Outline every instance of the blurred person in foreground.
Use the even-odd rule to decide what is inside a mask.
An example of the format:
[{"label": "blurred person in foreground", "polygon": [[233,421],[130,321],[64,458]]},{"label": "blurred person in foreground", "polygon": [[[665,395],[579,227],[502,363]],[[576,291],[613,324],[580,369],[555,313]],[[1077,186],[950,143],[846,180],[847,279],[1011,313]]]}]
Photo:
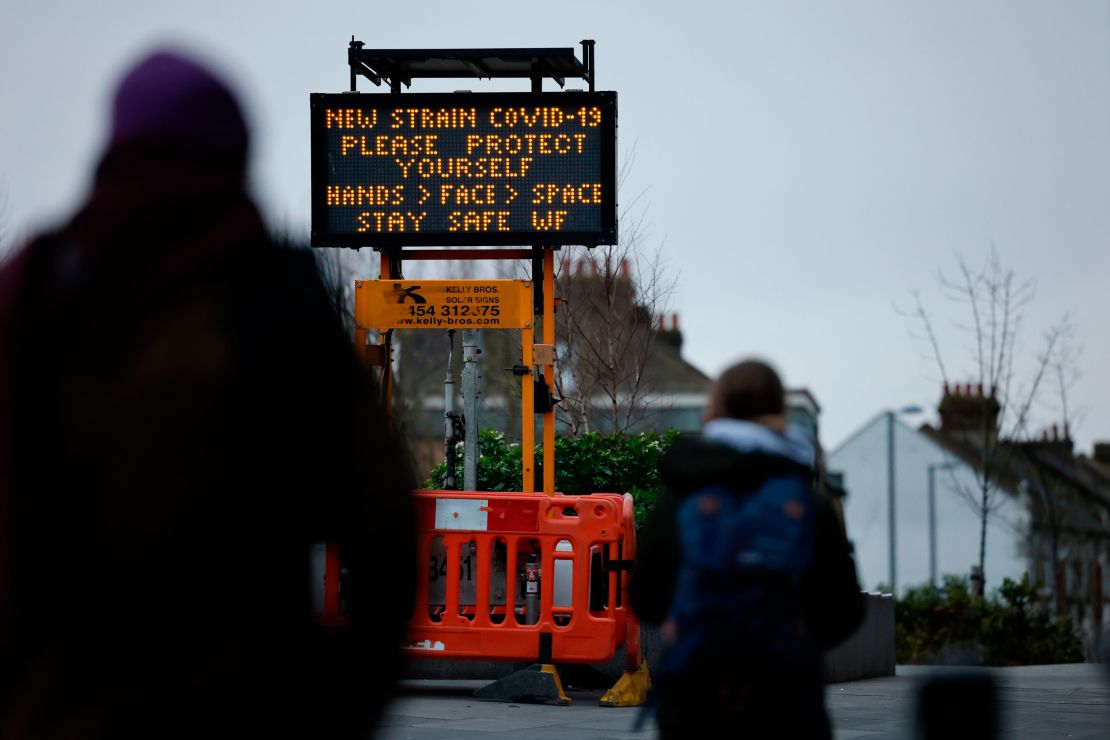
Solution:
[{"label": "blurred person in foreground", "polygon": [[660,466],[664,490],[641,538],[629,601],[644,623],[660,624],[665,651],[654,676],[657,718],[663,738],[718,736],[828,738],[832,735],[824,704],[821,653],[849,636],[862,620],[864,604],[844,528],[828,497],[815,484],[815,444],[805,432],[786,423],[784,387],[772,367],[749,359],[726,370],[713,386],[703,437],[677,439]]},{"label": "blurred person in foreground", "polygon": [[[395,679],[404,624],[412,603],[414,568],[395,567],[416,557],[410,474],[375,402],[375,390],[328,300],[310,254],[274,245],[244,187],[249,137],[239,105],[225,84],[202,65],[176,52],[159,52],[127,71],[114,96],[110,137],[87,200],[65,226],[32,242],[0,270],[0,738],[366,737]],[[344,628],[326,629],[312,619],[310,548],[325,539],[338,542],[348,576],[342,586],[350,622]]]}]

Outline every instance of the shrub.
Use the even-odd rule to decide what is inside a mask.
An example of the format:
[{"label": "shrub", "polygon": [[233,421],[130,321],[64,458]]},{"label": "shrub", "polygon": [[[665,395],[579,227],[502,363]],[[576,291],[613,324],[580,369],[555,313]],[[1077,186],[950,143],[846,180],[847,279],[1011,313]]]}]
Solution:
[{"label": "shrub", "polygon": [[1079,662],[1083,660],[1082,647],[1074,624],[1070,618],[1053,614],[1038,597],[1038,589],[1025,574],[1021,581],[1005,579],[1000,589],[988,598],[973,597],[966,578],[946,576],[942,588],[930,584],[908,589],[896,605],[896,650],[898,663],[959,663],[997,666]]},{"label": "shrub", "polygon": [[[635,501],[636,521],[638,526],[653,508],[659,492],[659,461],[679,433],[673,429],[661,434],[651,432],[629,435],[622,434],[606,435],[591,433],[576,437],[557,437],[555,445],[556,470],[555,487],[562,493],[580,495],[598,492],[631,493]],[[477,468],[477,489],[487,491],[520,491],[522,487],[522,451],[518,444],[509,443],[503,434],[491,429],[480,431],[479,446],[480,457]],[[441,462],[430,473],[425,485],[430,488],[442,488],[447,466]],[[542,487],[542,445],[537,445],[535,455],[536,466],[535,479],[537,488]],[[456,479],[461,482],[463,477],[462,443],[459,444],[456,465]]]}]

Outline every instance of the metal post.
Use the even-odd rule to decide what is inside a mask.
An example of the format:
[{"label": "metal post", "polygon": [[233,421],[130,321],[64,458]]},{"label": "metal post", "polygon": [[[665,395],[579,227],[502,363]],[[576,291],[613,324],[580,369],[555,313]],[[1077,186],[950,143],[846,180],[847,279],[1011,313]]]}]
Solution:
[{"label": "metal post", "polygon": [[350,92],[357,92],[357,76],[355,62],[355,54],[364,46],[363,42],[359,41],[358,42],[352,34],[352,38],[349,47],[348,61],[350,69]]},{"label": "metal post", "polygon": [[[393,407],[392,346],[392,329],[381,333],[381,342],[383,361],[380,378],[380,390],[382,406],[385,414],[387,427],[392,430],[394,418]],[[380,253],[380,268],[379,273],[380,279],[389,279],[395,269],[390,254],[383,249]]]},{"label": "metal post", "polygon": [[462,331],[463,363],[462,378],[463,413],[465,425],[464,440],[464,477],[463,490],[472,491],[477,489],[476,471],[479,454],[478,443],[479,413],[479,368],[478,364],[480,351],[478,339],[478,330],[470,330]]},{"label": "metal post", "polygon": [[533,493],[535,489],[534,461],[535,457],[535,406],[534,395],[535,387],[532,369],[534,365],[534,343],[533,321],[526,322],[525,326],[521,331],[522,355],[522,365],[528,369],[527,374],[521,376],[522,402],[522,425],[521,436],[522,458],[522,493]]},{"label": "metal post", "polygon": [[889,574],[891,593],[897,595],[896,542],[896,515],[895,484],[894,411],[887,411],[888,429],[888,510]]},{"label": "metal post", "polygon": [[458,486],[455,472],[456,460],[455,448],[457,443],[456,429],[455,395],[452,363],[453,359],[454,330],[449,328],[448,333],[450,344],[446,374],[444,382],[444,397],[445,401],[444,414],[445,461],[446,467],[443,487],[447,490],[457,490]]},{"label": "metal post", "polygon": [[937,584],[937,558],[935,480],[936,465],[928,465],[928,508],[929,548],[930,582],[935,588]]},{"label": "metal post", "polygon": [[535,553],[528,555],[525,567],[525,600],[526,604],[525,619],[525,624],[537,624],[539,620],[541,568]]},{"label": "metal post", "polygon": [[583,61],[582,62],[587,71],[588,88],[591,93],[595,90],[594,48],[596,41],[589,39],[581,41]]},{"label": "metal post", "polygon": [[[545,249],[543,255],[542,308],[542,330],[543,344],[555,347],[554,283],[554,253],[552,249]],[[555,493],[555,420],[554,404],[543,414],[543,492],[550,497]],[[551,364],[545,364],[542,371],[545,384],[550,394],[555,389],[555,367]]]},{"label": "metal post", "polygon": [[928,516],[930,559],[930,582],[935,586],[939,585],[938,580],[939,576],[937,560],[938,556],[937,535],[936,492],[935,473],[937,469],[951,471],[958,466],[952,463],[937,463],[928,465]]}]

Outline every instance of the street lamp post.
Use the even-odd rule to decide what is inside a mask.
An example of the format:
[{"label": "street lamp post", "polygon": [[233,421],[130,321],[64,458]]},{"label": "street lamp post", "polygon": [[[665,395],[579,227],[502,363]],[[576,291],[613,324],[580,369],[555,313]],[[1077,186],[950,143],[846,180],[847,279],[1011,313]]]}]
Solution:
[{"label": "street lamp post", "polygon": [[936,470],[952,470],[956,466],[951,463],[940,463],[928,465],[928,512],[930,569],[930,581],[934,587],[938,586],[937,549],[936,536],[937,532],[936,507],[935,474]]},{"label": "street lamp post", "polygon": [[894,424],[896,415],[921,413],[921,406],[911,405],[896,411],[891,410],[886,413],[888,437],[887,443],[888,463],[888,526],[889,560],[889,574],[891,593],[897,594],[896,536],[895,455],[895,429]]},{"label": "street lamp post", "polygon": [[896,534],[895,485],[894,421],[894,411],[888,411],[887,416],[888,445],[888,529],[889,561],[889,580],[892,593],[897,594],[896,569]]}]

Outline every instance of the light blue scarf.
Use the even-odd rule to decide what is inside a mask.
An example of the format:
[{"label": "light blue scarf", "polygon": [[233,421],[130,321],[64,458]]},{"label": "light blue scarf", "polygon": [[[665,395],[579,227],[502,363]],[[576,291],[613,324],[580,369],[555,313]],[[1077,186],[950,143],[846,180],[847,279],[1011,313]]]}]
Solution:
[{"label": "light blue scarf", "polygon": [[810,467],[814,466],[816,449],[813,438],[802,428],[792,424],[788,425],[785,434],[780,434],[762,425],[743,420],[724,418],[707,421],[702,432],[706,439],[721,443],[743,453],[758,452],[776,455]]}]

